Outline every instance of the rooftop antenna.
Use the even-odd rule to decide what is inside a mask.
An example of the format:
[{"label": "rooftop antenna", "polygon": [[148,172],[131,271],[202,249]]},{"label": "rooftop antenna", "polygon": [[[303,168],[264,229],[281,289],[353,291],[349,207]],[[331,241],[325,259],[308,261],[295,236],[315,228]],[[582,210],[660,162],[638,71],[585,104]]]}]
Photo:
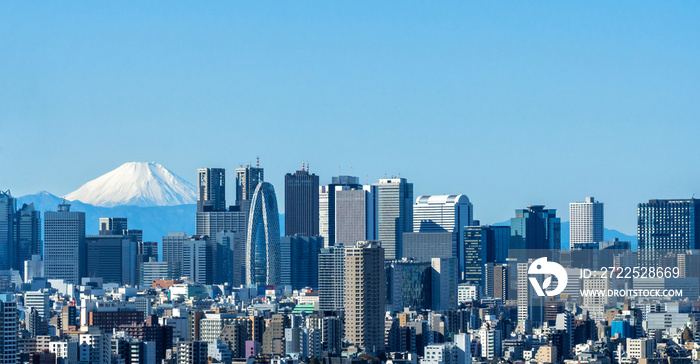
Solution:
[{"label": "rooftop antenna", "polygon": [[309,172],[309,167],[310,169],[309,165],[309,162],[307,162],[306,165],[306,171]]},{"label": "rooftop antenna", "polygon": [[259,156],[257,156],[256,159],[256,168],[259,168]]},{"label": "rooftop antenna", "polygon": [[338,174],[340,177],[341,173],[341,168],[339,165],[338,170]]},{"label": "rooftop antenna", "polygon": [[353,168],[351,165],[351,171],[350,175],[353,175]]}]

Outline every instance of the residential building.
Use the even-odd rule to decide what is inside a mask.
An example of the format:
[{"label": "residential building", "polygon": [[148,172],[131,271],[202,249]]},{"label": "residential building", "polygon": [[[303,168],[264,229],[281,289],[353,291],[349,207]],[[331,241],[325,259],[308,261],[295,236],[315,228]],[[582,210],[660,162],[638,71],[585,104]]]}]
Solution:
[{"label": "residential building", "polygon": [[359,242],[354,246],[345,248],[345,337],[351,343],[374,353],[380,353],[384,351],[384,316],[386,285],[384,273],[384,250],[378,241]]}]

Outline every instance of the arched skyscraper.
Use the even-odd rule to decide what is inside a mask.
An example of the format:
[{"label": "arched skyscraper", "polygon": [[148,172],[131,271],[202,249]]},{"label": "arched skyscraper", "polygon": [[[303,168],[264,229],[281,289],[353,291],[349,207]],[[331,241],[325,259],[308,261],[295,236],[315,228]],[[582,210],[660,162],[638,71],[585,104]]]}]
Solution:
[{"label": "arched skyscraper", "polygon": [[278,209],[274,187],[269,182],[261,182],[256,186],[251,203],[246,244],[246,284],[267,285],[280,285],[280,237]]}]

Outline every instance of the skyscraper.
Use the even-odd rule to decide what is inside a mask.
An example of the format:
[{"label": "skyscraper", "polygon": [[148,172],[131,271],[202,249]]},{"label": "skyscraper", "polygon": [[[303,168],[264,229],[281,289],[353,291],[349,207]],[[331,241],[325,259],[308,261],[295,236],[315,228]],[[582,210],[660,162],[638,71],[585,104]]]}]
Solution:
[{"label": "skyscraper", "polygon": [[280,237],[278,207],[274,188],[271,183],[261,182],[256,188],[251,201],[246,244],[246,284],[267,285],[280,285]]},{"label": "skyscraper", "polygon": [[700,199],[687,199],[665,200],[654,199],[648,202],[638,204],[638,245],[640,261],[646,264],[658,264],[659,257],[669,251],[677,252],[700,249]]},{"label": "skyscraper", "polygon": [[16,221],[15,226],[16,230],[15,235],[17,250],[15,266],[22,267],[24,261],[31,260],[31,255],[43,255],[43,246],[40,234],[41,234],[40,212],[35,209],[33,203],[28,205],[24,204],[15,214]]},{"label": "skyscraper", "polygon": [[459,272],[463,275],[465,270],[464,255],[464,231],[465,227],[473,225],[473,206],[466,195],[424,195],[417,198],[413,207],[413,232],[448,232],[452,233],[452,247],[453,257],[457,259],[459,266]]},{"label": "skyscraper", "polygon": [[173,263],[177,265],[177,269],[180,269],[182,262],[183,250],[183,246],[184,242],[188,240],[188,238],[185,232],[169,232],[167,236],[162,236],[162,260],[165,262],[169,262]]},{"label": "skyscraper", "polygon": [[310,236],[296,235],[294,236],[286,236],[281,238],[280,252],[281,260],[281,279],[281,285],[288,285],[295,289],[301,289],[307,287],[318,289],[318,260],[319,252],[323,247],[323,238],[319,236]]},{"label": "skyscraper", "polygon": [[319,236],[319,176],[309,173],[308,169],[297,170],[294,174],[288,173],[285,176],[285,235],[290,236],[296,235]]},{"label": "skyscraper", "polygon": [[602,202],[597,201],[592,197],[586,197],[585,202],[570,203],[570,248],[576,248],[578,244],[583,244],[598,243],[604,241],[604,206]]},{"label": "skyscraper", "polygon": [[212,211],[226,211],[225,192],[225,170],[221,168],[202,168],[198,170],[198,181],[199,193],[197,205],[197,212]]},{"label": "skyscraper", "polygon": [[102,235],[86,236],[86,268],[85,277],[98,277],[103,278],[104,283],[117,283],[121,285],[129,285],[134,286],[139,283],[137,255],[138,255],[138,243],[133,241],[130,237],[119,234],[120,235]]},{"label": "skyscraper", "polygon": [[345,294],[344,286],[345,282],[345,251],[344,246],[336,246],[327,248],[320,250],[318,261],[319,301],[319,309],[322,311],[335,311],[344,310]]},{"label": "skyscraper", "polygon": [[7,191],[0,191],[0,270],[8,270],[13,268],[16,260],[16,251],[17,251],[15,235],[15,219],[16,201],[11,195],[9,190]]},{"label": "skyscraper", "polygon": [[45,276],[50,279],[63,279],[69,283],[78,284],[81,277],[85,275],[85,212],[70,212],[70,204],[64,203],[58,205],[58,212],[49,211],[45,213],[44,234],[44,262]]},{"label": "skyscraper", "polygon": [[19,354],[18,343],[19,335],[18,331],[19,321],[17,306],[17,304],[12,294],[4,293],[0,295],[0,327],[3,327],[0,331],[0,363],[5,364],[13,364],[17,363]]},{"label": "skyscraper", "polygon": [[353,188],[349,186],[337,186],[335,192],[335,245],[347,245],[352,246],[358,241],[375,240],[377,237],[377,211],[378,207],[377,200],[376,186],[367,185],[360,189]]},{"label": "skyscraper", "polygon": [[259,161],[255,167],[248,165],[245,167],[236,168],[236,205],[240,206],[241,211],[249,211],[252,198],[257,185],[264,181],[264,169],[259,167]]},{"label": "skyscraper", "polygon": [[335,206],[335,191],[340,187],[340,189],[361,189],[363,188],[359,181],[359,177],[347,176],[332,177],[332,183],[326,186],[319,187],[319,233],[324,239],[325,247],[334,246],[336,237],[335,226],[336,219]]},{"label": "skyscraper", "polygon": [[406,178],[390,178],[388,179],[380,179],[378,185],[376,183],[378,196],[378,232],[377,237],[386,253],[386,259],[393,260],[402,258],[402,241],[403,233],[413,231],[413,184],[407,182]]},{"label": "skyscraper", "polygon": [[345,331],[346,339],[351,343],[373,353],[380,353],[384,351],[385,342],[384,337],[384,318],[386,287],[384,264],[385,254],[380,242],[375,241],[358,242],[355,246],[345,248]]},{"label": "skyscraper", "polygon": [[245,234],[248,215],[248,209],[242,209],[238,206],[232,206],[226,209],[225,190],[225,170],[218,168],[205,168],[198,170],[200,184],[199,189],[198,210],[196,214],[196,229],[195,234],[201,236],[208,236],[211,241],[217,241],[217,234],[225,231]]},{"label": "skyscraper", "polygon": [[128,225],[127,218],[108,217],[104,217],[99,219],[99,235],[123,235],[125,230],[128,230]]},{"label": "skyscraper", "polygon": [[181,275],[188,277],[191,281],[202,284],[212,284],[211,269],[212,252],[207,237],[197,236],[191,236],[183,244],[183,255]]},{"label": "skyscraper", "polygon": [[463,236],[464,256],[464,271],[462,279],[467,282],[478,285],[483,287],[485,275],[484,268],[486,263],[500,262],[504,263],[507,257],[507,250],[510,243],[510,228],[507,226],[471,226],[465,227]]},{"label": "skyscraper", "polygon": [[556,209],[546,209],[541,205],[530,205],[525,209],[516,209],[516,218],[511,218],[511,225],[510,229],[511,233],[511,249],[549,249],[557,251],[561,249],[561,225],[560,218],[556,217]]}]

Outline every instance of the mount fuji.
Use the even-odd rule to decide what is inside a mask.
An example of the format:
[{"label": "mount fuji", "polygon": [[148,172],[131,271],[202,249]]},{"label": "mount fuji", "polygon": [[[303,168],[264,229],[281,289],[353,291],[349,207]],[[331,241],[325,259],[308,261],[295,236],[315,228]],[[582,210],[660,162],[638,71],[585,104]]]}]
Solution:
[{"label": "mount fuji", "polygon": [[149,207],[158,206],[170,206],[196,203],[197,193],[194,186],[182,178],[174,174],[158,163],[129,162],[122,165],[116,169],[101,176],[85,184],[77,190],[64,196],[67,200],[80,202],[100,207],[129,206]]},{"label": "mount fuji", "polygon": [[[87,183],[75,191],[62,197],[71,203],[71,211],[81,211],[86,213],[86,232],[89,236],[98,234],[100,217],[127,217],[129,228],[143,230],[144,240],[158,242],[171,231],[184,231],[189,234],[195,234],[196,190],[193,185],[157,163],[129,162]],[[38,211],[56,211],[58,205],[64,199],[45,191],[19,197],[18,204],[32,203]]]}]

